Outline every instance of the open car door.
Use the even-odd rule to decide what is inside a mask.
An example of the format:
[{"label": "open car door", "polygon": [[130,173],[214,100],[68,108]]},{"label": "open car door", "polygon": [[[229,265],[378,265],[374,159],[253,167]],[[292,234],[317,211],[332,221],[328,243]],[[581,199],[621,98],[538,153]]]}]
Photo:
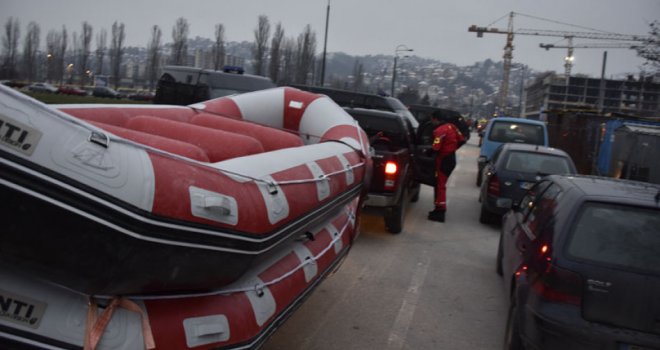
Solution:
[{"label": "open car door", "polygon": [[433,134],[435,127],[429,120],[419,126],[417,132],[417,146],[415,152],[416,161],[415,163],[417,180],[422,183],[433,187],[437,184],[435,165],[436,152],[432,148],[432,144],[434,139]]}]

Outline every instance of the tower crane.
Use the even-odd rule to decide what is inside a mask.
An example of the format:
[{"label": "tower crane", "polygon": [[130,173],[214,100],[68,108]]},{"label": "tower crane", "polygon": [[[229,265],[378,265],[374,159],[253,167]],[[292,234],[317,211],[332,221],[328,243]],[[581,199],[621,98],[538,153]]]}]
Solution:
[{"label": "tower crane", "polygon": [[504,48],[503,79],[498,98],[498,105],[500,112],[504,110],[508,94],[509,86],[509,78],[511,69],[513,54],[513,41],[514,35],[523,35],[544,36],[570,38],[579,38],[599,40],[624,41],[633,42],[641,42],[648,38],[646,36],[630,35],[606,32],[563,31],[555,30],[527,29],[514,29],[513,20],[515,15],[523,15],[510,11],[507,28],[503,29],[491,27],[481,27],[476,25],[472,25],[468,28],[468,32],[475,32],[478,37],[483,37],[483,33],[504,34],[508,37]]},{"label": "tower crane", "polygon": [[573,53],[574,49],[579,48],[589,48],[598,49],[611,48],[632,49],[636,49],[642,46],[633,42],[621,42],[599,43],[594,42],[574,44],[573,43],[572,37],[566,37],[568,43],[564,45],[548,44],[539,44],[540,47],[548,50],[552,48],[563,48],[567,49],[567,54],[565,58],[565,73],[566,77],[569,77],[571,72],[573,61]]}]

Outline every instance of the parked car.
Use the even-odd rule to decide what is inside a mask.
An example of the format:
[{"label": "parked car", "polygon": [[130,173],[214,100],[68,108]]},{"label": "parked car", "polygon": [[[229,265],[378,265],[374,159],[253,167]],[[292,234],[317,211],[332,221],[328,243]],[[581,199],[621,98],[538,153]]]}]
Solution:
[{"label": "parked car", "polygon": [[96,97],[111,98],[115,98],[119,99],[123,97],[120,93],[109,87],[101,86],[95,86],[92,92],[92,95]]},{"label": "parked car", "polygon": [[64,85],[58,87],[58,93],[62,94],[80,96],[86,96],[88,95],[87,91],[70,85]]},{"label": "parked car", "polygon": [[491,160],[484,166],[479,200],[481,207],[479,221],[483,223],[490,223],[498,219],[513,206],[518,205],[525,193],[544,176],[552,174],[577,174],[576,168],[572,159],[567,153],[561,150],[538,145],[506,143],[500,146],[494,153]]},{"label": "parked car", "polygon": [[155,93],[150,91],[144,90],[139,90],[135,92],[128,95],[128,98],[132,100],[139,101],[153,101],[155,94]]},{"label": "parked car", "polygon": [[431,115],[436,112],[441,118],[455,125],[464,137],[466,141],[470,139],[470,129],[468,121],[462,116],[460,112],[448,109],[440,108],[424,105],[410,105],[409,109],[417,121],[421,124],[431,120]]},{"label": "parked car", "polygon": [[660,185],[626,180],[588,176],[567,176],[553,175],[546,178],[531,189],[520,204],[504,216],[497,258],[497,271],[503,276],[506,293],[511,298],[505,338],[505,349],[628,349],[660,349],[660,247]]},{"label": "parked car", "polygon": [[277,87],[269,78],[257,75],[245,74],[241,67],[225,66],[222,71],[218,71],[193,67],[177,66],[165,66],[159,80],[153,101],[157,104],[164,104],[187,105],[215,98]]},{"label": "parked car", "polygon": [[289,86],[303,90],[325,95],[331,98],[334,102],[343,107],[356,108],[373,109],[387,111],[397,113],[410,121],[414,131],[417,131],[420,123],[405,105],[401,101],[394,97],[339,89],[306,85],[290,84]]},{"label": "parked car", "polygon": [[491,159],[494,152],[501,144],[509,142],[514,143],[523,143],[547,146],[549,145],[547,129],[545,123],[535,120],[531,120],[519,118],[499,117],[488,121],[482,138],[480,152],[478,159],[478,169],[476,183],[477,186],[481,186],[482,178],[482,171],[486,163]]},{"label": "parked car", "polygon": [[407,204],[418,200],[420,191],[420,183],[418,179],[418,170],[415,163],[415,155],[416,149],[414,132],[408,120],[396,113],[370,109],[356,108],[344,108],[356,120],[369,137],[373,153],[371,158],[373,162],[372,171],[365,207],[368,211],[376,212],[383,216],[387,230],[392,233],[399,233],[403,230]]},{"label": "parked car", "polygon": [[54,86],[48,83],[42,82],[38,82],[40,83],[33,83],[31,84],[27,87],[29,91],[33,92],[48,93],[57,93],[58,89]]}]

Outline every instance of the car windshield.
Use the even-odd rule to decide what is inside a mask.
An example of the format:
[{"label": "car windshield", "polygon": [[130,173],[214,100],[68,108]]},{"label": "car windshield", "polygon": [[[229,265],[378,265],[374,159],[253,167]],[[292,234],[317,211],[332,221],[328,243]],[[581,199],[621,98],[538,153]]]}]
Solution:
[{"label": "car windshield", "polygon": [[505,121],[494,121],[491,130],[489,139],[492,141],[505,143],[508,142],[544,145],[544,135],[543,126],[530,124]]},{"label": "car windshield", "polygon": [[580,212],[572,232],[567,251],[571,257],[582,259],[600,264],[629,268],[660,273],[660,211],[616,204],[594,203],[586,203]]},{"label": "car windshield", "polygon": [[516,172],[539,174],[547,175],[552,174],[568,174],[572,172],[567,158],[548,154],[520,151],[513,151],[508,153],[508,155],[504,160],[504,169],[509,171]]}]

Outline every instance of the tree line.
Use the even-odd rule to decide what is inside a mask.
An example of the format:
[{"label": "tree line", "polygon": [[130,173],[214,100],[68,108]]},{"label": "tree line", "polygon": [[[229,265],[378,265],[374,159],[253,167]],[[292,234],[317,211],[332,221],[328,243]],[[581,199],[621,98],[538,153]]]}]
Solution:
[{"label": "tree line", "polygon": [[[39,24],[33,21],[25,27],[26,32],[22,39],[22,52],[18,51],[21,41],[21,26],[18,18],[10,17],[3,26],[2,39],[2,50],[0,54],[0,79],[30,81],[42,80],[62,84],[92,85],[94,77],[106,76],[110,78],[109,84],[117,88],[120,84],[126,49],[126,32],[124,23],[115,21],[109,31],[102,27],[95,35],[92,25],[86,21],[82,22],[80,31],[70,33],[64,24],[60,30],[50,29],[45,37],[45,45],[41,46],[41,30]],[[277,23],[273,29],[267,16],[260,15],[255,29],[251,63],[254,74],[265,76],[280,84],[298,83],[303,84],[313,83],[316,57],[316,35],[308,24],[297,37],[286,35],[282,23]],[[191,65],[188,49],[190,23],[182,16],[174,22],[171,33],[172,42],[163,44],[163,32],[157,24],[152,26],[149,40],[146,45],[147,59],[144,79],[149,87],[154,88],[161,64],[182,65]],[[224,66],[227,55],[224,24],[218,22],[215,26],[213,46],[207,48],[212,57],[211,69],[220,70]]]}]

